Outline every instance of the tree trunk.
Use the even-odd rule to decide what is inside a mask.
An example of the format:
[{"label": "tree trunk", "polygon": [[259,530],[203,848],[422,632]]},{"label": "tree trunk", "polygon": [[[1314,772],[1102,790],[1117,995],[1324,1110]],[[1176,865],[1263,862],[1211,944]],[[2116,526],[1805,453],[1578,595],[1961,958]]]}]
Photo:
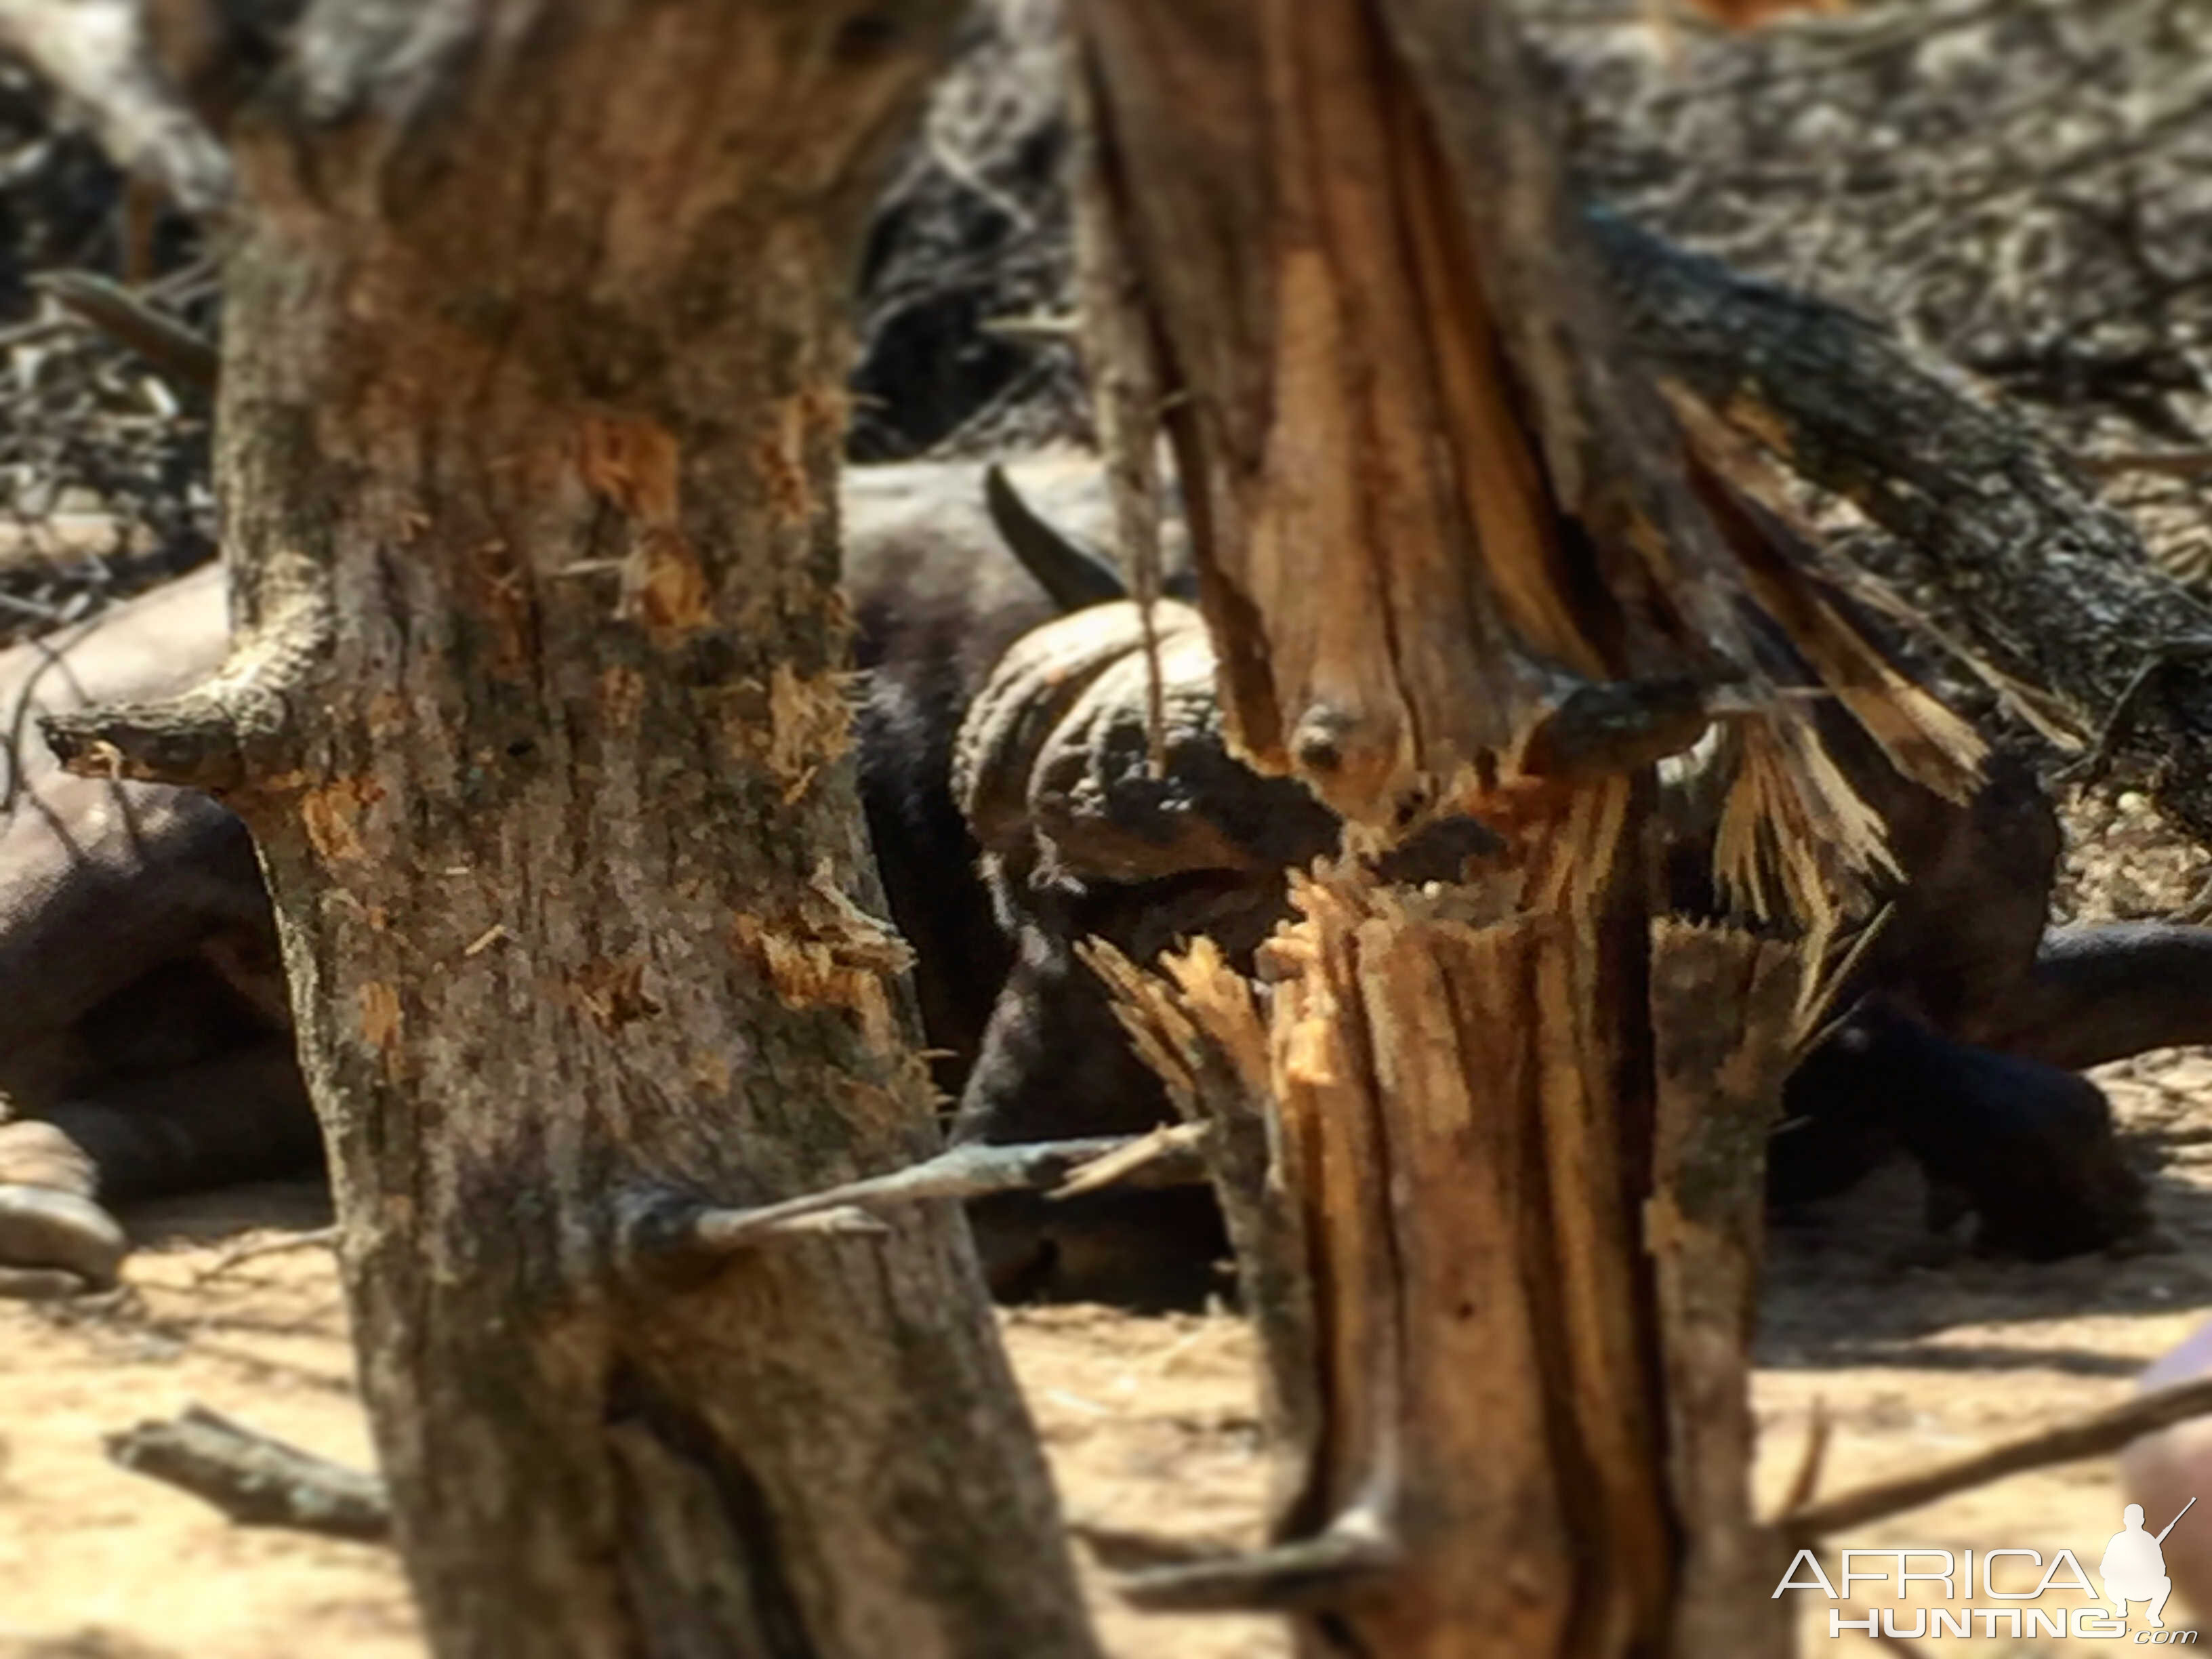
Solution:
[{"label": "tree trunk", "polygon": [[303,1056],[332,1149],[362,1377],[406,1559],[436,1651],[450,1656],[1083,1656],[1092,1652],[1041,1459],[1000,1349],[960,1216],[944,1203],[903,1212],[881,1237],[795,1238],[720,1256],[698,1244],[701,1207],[752,1204],[912,1160],[933,1147],[931,1106],[848,769],[835,510],[848,272],[878,153],[911,112],[951,3],[431,0],[368,7],[331,2],[309,9],[288,89],[245,117],[235,137],[245,203],[228,287],[220,474],[240,638],[218,678],[173,704],[88,715],[56,735],[77,762],[218,790],[254,828],[281,921]]},{"label": "tree trunk", "polygon": [[[1882,827],[1821,750],[1803,704],[1775,696],[1768,677],[1816,665],[1899,767],[1957,795],[1980,753],[1973,734],[1881,665],[1866,641],[1752,528],[1713,513],[1680,432],[1614,333],[1596,254],[1563,204],[1550,137],[1504,7],[1474,0],[1094,0],[1079,7],[1091,165],[1084,226],[1115,244],[1085,259],[1093,351],[1158,356],[1105,380],[1101,428],[1126,447],[1166,430],[1180,461],[1227,728],[1255,766],[1299,777],[1350,823],[1352,854],[1453,814],[1478,817],[1507,838],[1506,869],[1462,866],[1458,881],[1395,889],[1355,855],[1293,888],[1299,920],[1262,948],[1258,998],[1203,945],[1152,977],[1102,952],[1128,1024],[1181,1103],[1215,1127],[1206,1141],[1263,1336],[1278,1459],[1272,1548],[1152,1576],[1134,1593],[1159,1606],[1279,1607],[1294,1614],[1302,1654],[1424,1659],[1784,1653],[1790,1637],[1768,1595],[1773,1546],[1750,1514],[1746,1378],[1765,1129],[1806,1006],[1794,950],[1653,925],[1644,868],[1652,763],[1694,744],[1728,698],[1741,751],[1721,873],[1759,908],[1823,921],[1881,853]],[[1751,629],[1755,605],[1797,646],[1800,661]],[[1117,470],[1136,517],[1149,486],[1139,461]]]}]

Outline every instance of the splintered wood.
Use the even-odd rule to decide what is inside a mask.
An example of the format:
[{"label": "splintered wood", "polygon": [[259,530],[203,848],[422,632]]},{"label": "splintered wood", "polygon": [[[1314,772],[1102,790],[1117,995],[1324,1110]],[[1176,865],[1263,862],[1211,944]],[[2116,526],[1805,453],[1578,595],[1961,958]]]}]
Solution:
[{"label": "splintered wood", "polygon": [[[1375,821],[1482,753],[1504,750],[1539,691],[1499,613],[1513,599],[1538,596],[1516,615],[1563,664],[1595,669],[1594,652],[1548,599],[1552,516],[1540,476],[1480,356],[1489,348],[1479,283],[1444,226],[1415,210],[1429,189],[1418,125],[1394,117],[1370,20],[1355,5],[1282,8],[1206,98],[1224,117],[1184,197],[1222,228],[1175,258],[1145,259],[1146,234],[1172,236],[1134,204],[1123,216],[1182,374],[1206,392],[1170,429],[1204,453],[1202,502],[1212,569],[1267,634],[1261,647],[1230,631],[1222,680],[1234,732],[1263,769],[1297,770],[1347,817]],[[1154,174],[1189,162],[1181,142],[1189,124],[1161,106],[1188,91],[1172,72],[1151,80],[1119,73],[1123,59],[1189,63],[1186,42],[1163,39],[1148,7],[1099,6],[1090,17],[1111,90],[1110,128],[1133,197],[1149,198]],[[1453,434],[1482,465],[1462,473],[1437,433]],[[1504,579],[1493,586],[1468,543],[1477,536]],[[1373,557],[1331,556],[1358,546]]]},{"label": "splintered wood", "polygon": [[[1798,951],[1721,929],[1662,925],[1651,947],[1657,1094],[1651,1169],[1620,1133],[1610,1082],[1623,1067],[1625,1029],[1601,1012],[1604,955],[1585,928],[1523,902],[1516,878],[1418,893],[1376,886],[1350,865],[1294,885],[1297,917],[1261,952],[1262,997],[1205,940],[1149,975],[1105,947],[1092,950],[1137,1043],[1207,1139],[1265,1343],[1274,1454],[1275,1547],[1256,1557],[1151,1575],[1130,1586],[1149,1605],[1330,1607],[1358,1640],[1314,1650],[1455,1659],[1469,1655],[1648,1652],[1677,1632],[1681,1653],[1759,1652],[1782,1634],[1744,1593],[1768,1562],[1743,1480],[1752,1441],[1745,1383],[1759,1228],[1763,1141],[1802,1016]],[[1661,1313],[1662,1395],[1632,1320],[1646,1251]]]},{"label": "splintered wood", "polygon": [[[1808,946],[1659,924],[1649,875],[1656,762],[1687,753],[1723,896],[1773,927],[1832,938],[1866,884],[1893,872],[1885,825],[1829,745],[1835,734],[1954,799],[1975,785],[1980,741],[1881,658],[1741,468],[1714,465],[1624,350],[1584,227],[1564,204],[1549,130],[1505,7],[1468,0],[1087,0],[1078,7],[1085,162],[1086,315],[1125,519],[1144,543],[1157,432],[1176,454],[1229,737],[1258,769],[1297,777],[1346,821],[1346,856],[1292,887],[1297,916],[1261,951],[1255,986],[1203,942],[1151,972],[1096,951],[1139,1047],[1198,1121],[1266,1347],[1276,1476],[1273,1545],[1256,1556],[1146,1574],[1130,1593],[1153,1606],[1279,1607],[1294,1614],[1302,1655],[1441,1659],[1783,1653],[1788,1636],[1753,1595],[1766,1540],[1749,1522],[1745,1371],[1767,1128],[1808,1006]],[[1471,884],[1390,888],[1358,857],[1455,813],[1496,830],[1506,851]]]},{"label": "splintered wood", "polygon": [[[1164,430],[1179,461],[1230,736],[1258,769],[1294,775],[1363,832],[1388,836],[1440,812],[1467,811],[1506,828],[1568,817],[1578,792],[1691,747],[1717,716],[1779,761],[1747,772],[1755,816],[1789,824],[1784,840],[1738,842],[1730,876],[1775,912],[1823,910],[1830,891],[1885,870],[1882,829],[1820,752],[1815,701],[1778,695],[1778,684],[1816,672],[1913,776],[1955,795],[1980,759],[1972,734],[1929,707],[1786,561],[1747,557],[1735,528],[1735,480],[1690,468],[1675,422],[1651,387],[1632,377],[1580,226],[1561,209],[1539,112],[1517,82],[1517,46],[1493,11],[1458,0],[1322,0],[1292,8],[1136,1],[1084,7],[1086,184],[1086,317],[1127,534],[1147,545],[1153,436]],[[1753,606],[1776,621],[1802,662],[1747,623]],[[1603,869],[1583,868],[1574,884],[1594,893]]]}]

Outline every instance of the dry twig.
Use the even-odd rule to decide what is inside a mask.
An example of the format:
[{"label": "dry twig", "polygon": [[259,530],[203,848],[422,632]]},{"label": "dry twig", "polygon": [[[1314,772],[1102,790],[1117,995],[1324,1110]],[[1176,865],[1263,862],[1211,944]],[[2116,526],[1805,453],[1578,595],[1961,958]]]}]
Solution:
[{"label": "dry twig", "polygon": [[334,1225],[309,1231],[248,1241],[225,1250],[216,1261],[195,1274],[194,1285],[204,1285],[249,1261],[279,1254],[318,1248],[337,1249],[340,1237],[339,1229]]},{"label": "dry twig", "polygon": [[2145,1435],[2212,1411],[2212,1378],[2202,1378],[2132,1399],[2106,1410],[1907,1476],[1875,1483],[1783,1513],[1772,1525],[1792,1538],[1808,1540],[1886,1518],[2015,1474],[2112,1452]]},{"label": "dry twig", "polygon": [[719,1254],[752,1247],[799,1233],[847,1230],[853,1216],[927,1200],[964,1200],[1012,1191],[1056,1191],[1066,1196],[1116,1182],[1151,1187],[1196,1184],[1206,1177],[1199,1146],[1203,1127],[1187,1125],[1161,1128],[1144,1135],[1093,1137],[1046,1143],[957,1146],[918,1164],[769,1205],[747,1209],[702,1208],[685,1214],[653,1240],[656,1250]]},{"label": "dry twig", "polygon": [[1785,1516],[1804,1510],[1815,1497],[1833,1425],[1822,1400],[1816,1398],[1811,1411],[1807,1436],[1798,1465],[1781,1507]]}]

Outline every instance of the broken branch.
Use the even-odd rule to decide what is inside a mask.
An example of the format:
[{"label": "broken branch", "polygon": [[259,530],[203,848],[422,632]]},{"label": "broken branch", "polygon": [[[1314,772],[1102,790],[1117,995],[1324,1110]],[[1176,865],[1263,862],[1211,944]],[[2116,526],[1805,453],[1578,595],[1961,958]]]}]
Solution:
[{"label": "broken branch", "polygon": [[276,1255],[312,1249],[337,1249],[340,1243],[340,1230],[334,1225],[268,1238],[255,1239],[228,1249],[216,1261],[193,1275],[195,1285],[204,1285],[250,1261]]},{"label": "broken branch", "polygon": [[2140,1396],[2069,1424],[2062,1425],[1909,1476],[1872,1484],[1783,1514],[1771,1524],[1794,1540],[1812,1540],[1895,1515],[2014,1474],[2112,1452],[2144,1435],[2212,1412],[2212,1379],[2201,1379]]},{"label": "broken branch", "polygon": [[[2212,611],[2152,564],[2127,520],[2100,503],[2017,416],[1911,355],[1886,331],[1838,307],[1737,274],[1604,212],[1590,221],[1638,346],[1658,373],[1804,479],[1850,501],[1893,538],[1913,580],[1942,594],[1973,653],[2007,678],[2054,693],[2085,733],[2124,711],[2146,660],[2212,635]],[[2118,757],[2150,770],[2157,802],[2200,842],[2212,834],[2212,662],[2173,659],[2156,696],[2115,732]],[[1727,474],[1727,457],[1707,453],[1706,460]]]},{"label": "broken branch", "polygon": [[203,693],[189,693],[171,702],[88,708],[41,716],[40,726],[51,748],[65,769],[78,775],[173,784],[221,793],[241,788],[248,777],[236,723],[218,699]]},{"label": "broken branch", "polygon": [[286,1528],[362,1542],[388,1542],[392,1528],[388,1501],[380,1477],[332,1462],[250,1429],[195,1403],[173,1421],[148,1421],[104,1439],[107,1454],[118,1466],[179,1488],[209,1503],[239,1524]]},{"label": "broken branch", "polygon": [[30,279],[32,287],[52,295],[76,315],[133,350],[175,385],[190,391],[212,392],[217,379],[220,355],[211,342],[186,325],[156,310],[142,297],[94,271],[69,270],[41,274]]},{"label": "broken branch", "polygon": [[1386,1525],[1369,1510],[1356,1510],[1343,1516],[1320,1534],[1257,1552],[1133,1573],[1118,1581],[1117,1589],[1131,1605],[1150,1611],[1216,1612],[1313,1610],[1339,1604],[1356,1588],[1393,1569],[1401,1559],[1400,1547]]},{"label": "broken branch", "polygon": [[64,768],[78,775],[174,784],[223,795],[246,793],[259,781],[295,777],[299,770],[294,707],[310,694],[325,665],[332,620],[323,589],[305,562],[289,558],[270,565],[258,586],[235,592],[234,599],[247,620],[222,667],[210,679],[167,700],[71,710],[40,716],[40,731]]},{"label": "broken branch", "polygon": [[1012,1191],[1047,1191],[1062,1198],[1115,1182],[1152,1187],[1197,1184],[1206,1177],[1199,1149],[1204,1127],[1180,1124],[1139,1135],[1091,1137],[1060,1141],[1000,1146],[958,1146],[920,1164],[766,1206],[744,1209],[701,1208],[655,1229],[654,1252],[722,1254],[752,1247],[801,1231],[819,1231],[823,1217],[846,1212],[867,1212],[927,1200],[963,1200]]}]

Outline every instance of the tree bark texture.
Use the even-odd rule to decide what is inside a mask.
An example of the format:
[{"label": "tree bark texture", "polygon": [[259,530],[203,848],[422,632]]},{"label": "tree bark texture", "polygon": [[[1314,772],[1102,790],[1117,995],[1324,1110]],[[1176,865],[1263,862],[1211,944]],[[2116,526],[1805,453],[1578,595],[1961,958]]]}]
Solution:
[{"label": "tree bark texture", "polygon": [[1880,863],[1883,831],[1776,681],[1812,669],[1859,717],[1896,765],[1954,795],[1971,787],[1980,749],[1970,730],[1898,676],[1726,492],[1700,483],[1680,429],[1614,331],[1597,256],[1558,185],[1554,147],[1504,8],[1469,0],[1102,0],[1079,7],[1091,161],[1084,225],[1116,245],[1088,260],[1094,351],[1158,358],[1107,381],[1109,436],[1149,435],[1131,391],[1153,383],[1180,465],[1229,734],[1256,767],[1298,777],[1349,821],[1355,849],[1455,811],[1505,832],[1508,866],[1417,890],[1391,888],[1354,859],[1295,890],[1300,921],[1262,949],[1258,996],[1201,950],[1154,979],[1102,956],[1139,1039],[1179,1099],[1215,1126],[1206,1141],[1267,1343],[1271,1417],[1279,1433],[1274,1546],[1255,1559],[1166,1571],[1136,1588],[1158,1604],[1287,1607],[1305,1654],[1432,1658],[1784,1652],[1789,1632],[1750,1597],[1765,1542],[1749,1520],[1744,1380],[1766,1121],[1799,1024],[1795,950],[1654,933],[1642,870],[1653,763],[1697,741],[1730,688],[1746,758],[1732,782],[1722,873],[1772,913],[1827,921],[1851,874]]},{"label": "tree bark texture", "polygon": [[[1607,1083],[1618,1070],[1620,1036],[1569,981],[1595,969],[1599,953],[1555,916],[1503,917],[1451,899],[1413,907],[1393,894],[1322,885],[1300,889],[1306,924],[1269,945],[1273,1017],[1264,1027],[1223,988],[1200,994],[1243,1016],[1218,1034],[1231,1052],[1266,1056],[1261,1086],[1274,1103],[1288,1201],[1300,1207],[1315,1307],[1310,1397],[1320,1412],[1285,1440],[1306,1452],[1280,1511],[1279,1554],[1261,1559],[1254,1588],[1302,1612],[1333,1611],[1356,1636],[1340,1642],[1318,1620],[1305,1636],[1310,1652],[1427,1656],[1648,1650],[1663,1627],[1673,1552],[1642,1330],[1625,1311],[1634,1299],[1628,1173]],[[1520,1065],[1526,1032],[1553,1036],[1536,1066]]]},{"label": "tree bark texture", "polygon": [[878,153],[910,113],[951,5],[600,0],[331,0],[308,11],[284,88],[243,116],[234,135],[243,199],[228,291],[219,465],[240,642],[217,679],[168,706],[112,711],[57,734],[78,763],[218,789],[254,828],[281,919],[301,1049],[333,1154],[362,1372],[402,1546],[436,1651],[448,1656],[1082,1656],[1092,1653],[1048,1483],[953,1206],[915,1205],[866,1238],[798,1238],[720,1256],[684,1247],[697,1207],[753,1205],[908,1162],[933,1148],[932,1109],[846,763],[845,642],[834,519],[848,268]]},{"label": "tree bark texture", "polygon": [[1202,1122],[1264,1347],[1274,1544],[1256,1556],[1158,1571],[1131,1583],[1140,1603],[1182,1608],[1273,1607],[1296,1614],[1303,1654],[1331,1655],[1786,1654],[1790,1633],[1767,1593],[1787,1553],[1751,1513],[1747,1377],[1763,1193],[1763,1146],[1802,1013],[1796,949],[1723,930],[1664,925],[1652,936],[1650,1010],[1658,1046],[1656,1125],[1642,1143],[1622,1136],[1617,1079],[1635,1042],[1619,989],[1586,982],[1604,959],[1597,941],[1562,917],[1523,907],[1512,878],[1417,894],[1375,889],[1346,867],[1297,888],[1297,921],[1262,951],[1263,998],[1206,942],[1150,975],[1104,948],[1096,953],[1138,1042],[1188,1115]]},{"label": "tree bark texture", "polygon": [[[1588,276],[1557,270],[1542,222],[1501,235],[1502,200],[1469,218],[1455,170],[1465,156],[1504,144],[1504,129],[1449,130],[1430,111],[1460,112],[1470,70],[1460,37],[1496,28],[1481,7],[1356,4],[1248,9],[1214,0],[1191,7],[1097,5],[1083,10],[1104,149],[1102,186],[1119,198],[1115,224],[1151,300],[1178,401],[1169,416],[1203,544],[1208,614],[1247,619],[1224,633],[1224,699],[1242,747],[1263,770],[1295,770],[1347,817],[1378,823],[1433,801],[1483,757],[1505,755],[1570,679],[1709,670],[1739,639],[1711,585],[1717,553],[1675,478],[1643,461],[1625,479],[1594,463],[1609,433],[1592,430],[1586,409],[1629,428],[1642,404],[1607,395],[1606,367],[1515,322],[1517,290],[1538,285],[1601,333]],[[1662,593],[1617,541],[1593,552],[1561,546],[1561,506],[1613,527],[1658,510],[1677,544],[1674,591]],[[1562,601],[1575,561],[1586,556],[1612,576],[1624,617],[1607,629]],[[1509,386],[1498,360],[1504,346],[1522,347],[1535,374]],[[1519,201],[1539,201],[1550,184],[1547,162],[1538,166]],[[1530,428],[1524,396],[1559,416]]]},{"label": "tree bark texture", "polygon": [[1670,919],[1653,928],[1651,1000],[1658,1084],[1652,1193],[1642,1218],[1659,1311],[1667,1397],[1669,1479],[1686,1538],[1673,1616],[1673,1650],[1682,1656],[1790,1652],[1791,1611],[1771,1595],[1790,1553],[1783,1539],[1757,1522],[1745,1475],[1756,1453],[1748,1385],[1765,1216],[1764,1152],[1800,1034],[1815,1002],[1802,957],[1789,945]]},{"label": "tree bark texture", "polygon": [[1894,538],[1910,581],[1944,594],[1965,637],[1968,664],[2050,730],[2101,744],[2106,759],[2148,772],[2157,802],[2197,840],[2212,843],[2212,611],[2151,563],[2127,520],[2104,506],[2008,410],[1910,354],[1883,330],[1833,306],[1736,275],[1608,215],[1592,222],[1638,346],[1677,392],[1707,411],[1699,444],[1709,465],[1744,476],[1747,459],[1780,466],[1850,501]]}]

